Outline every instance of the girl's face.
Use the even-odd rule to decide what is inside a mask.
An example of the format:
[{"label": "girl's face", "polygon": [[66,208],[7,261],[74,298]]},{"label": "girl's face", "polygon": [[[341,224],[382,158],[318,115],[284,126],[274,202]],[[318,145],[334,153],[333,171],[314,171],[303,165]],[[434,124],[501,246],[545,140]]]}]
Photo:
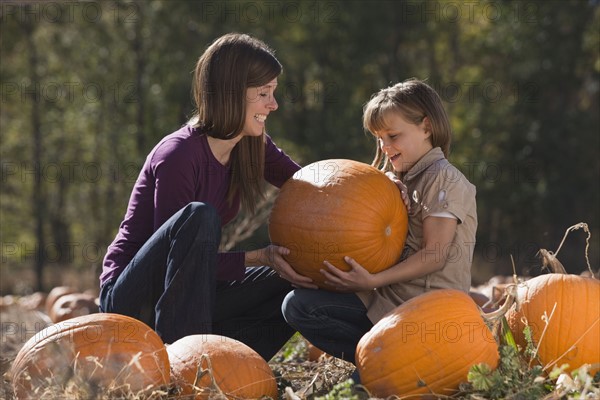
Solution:
[{"label": "girl's face", "polygon": [[431,133],[425,128],[428,125],[427,116],[417,125],[408,122],[397,112],[393,112],[386,116],[387,128],[377,132],[378,142],[381,149],[390,161],[393,167],[396,172],[406,172],[420,160],[433,147],[430,139]]},{"label": "girl's face", "polygon": [[246,90],[246,105],[244,126],[241,134],[245,136],[259,136],[264,132],[266,120],[270,112],[274,111],[278,108],[278,104],[274,96],[274,92],[277,86],[277,77],[264,86],[256,87],[251,87]]}]

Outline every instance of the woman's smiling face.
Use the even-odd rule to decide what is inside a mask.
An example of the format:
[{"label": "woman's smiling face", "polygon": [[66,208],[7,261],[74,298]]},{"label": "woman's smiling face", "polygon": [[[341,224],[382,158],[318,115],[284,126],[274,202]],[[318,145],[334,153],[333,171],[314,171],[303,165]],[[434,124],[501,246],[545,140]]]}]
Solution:
[{"label": "woman's smiling face", "polygon": [[265,85],[258,87],[251,87],[246,90],[246,105],[244,125],[242,131],[242,135],[247,136],[260,136],[265,130],[265,122],[270,112],[277,110],[278,104],[274,96],[274,92],[277,86],[277,77]]}]

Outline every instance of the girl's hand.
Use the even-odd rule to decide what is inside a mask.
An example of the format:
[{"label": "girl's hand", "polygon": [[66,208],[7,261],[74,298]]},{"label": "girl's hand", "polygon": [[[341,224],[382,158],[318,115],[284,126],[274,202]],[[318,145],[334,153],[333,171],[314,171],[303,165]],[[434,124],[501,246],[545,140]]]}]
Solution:
[{"label": "girl's hand", "polygon": [[377,285],[375,281],[375,275],[372,274],[352,258],[345,256],[344,261],[351,267],[351,271],[343,271],[337,268],[327,261],[323,261],[326,268],[319,271],[325,276],[327,285],[331,286],[332,290],[343,292],[356,292],[376,289]]},{"label": "girl's hand", "polygon": [[284,256],[289,254],[290,250],[282,246],[270,245],[258,251],[263,265],[267,265],[277,272],[280,277],[292,283],[293,286],[307,288],[316,289],[319,287],[312,283],[312,279],[308,277],[298,274],[289,264],[284,258]]},{"label": "girl's hand", "polygon": [[399,189],[400,190],[402,199],[407,209],[407,211],[410,211],[410,199],[408,195],[408,191],[407,187],[393,172],[389,171],[384,174],[389,178],[396,184]]}]

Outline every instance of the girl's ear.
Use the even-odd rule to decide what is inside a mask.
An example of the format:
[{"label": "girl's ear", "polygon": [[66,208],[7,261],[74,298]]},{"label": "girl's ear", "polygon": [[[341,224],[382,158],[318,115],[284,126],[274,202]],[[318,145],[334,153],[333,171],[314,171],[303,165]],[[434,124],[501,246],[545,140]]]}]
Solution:
[{"label": "girl's ear", "polygon": [[424,126],[425,132],[427,136],[427,137],[431,137],[432,133],[432,127],[431,122],[427,116],[426,115],[423,119],[422,123]]}]

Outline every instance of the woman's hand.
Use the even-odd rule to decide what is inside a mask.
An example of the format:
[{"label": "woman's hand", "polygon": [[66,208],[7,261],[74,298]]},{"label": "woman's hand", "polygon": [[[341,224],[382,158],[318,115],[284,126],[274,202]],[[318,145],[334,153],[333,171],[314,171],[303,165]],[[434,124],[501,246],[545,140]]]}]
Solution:
[{"label": "woman's hand", "polygon": [[408,195],[408,191],[407,187],[393,172],[389,171],[384,174],[389,178],[396,184],[399,189],[400,190],[402,199],[407,209],[407,211],[410,211],[410,199]]},{"label": "woman's hand", "polygon": [[267,265],[277,272],[280,277],[292,283],[294,286],[306,288],[316,289],[319,287],[312,282],[312,279],[297,273],[284,258],[284,256],[289,254],[290,250],[284,247],[275,245],[270,245],[262,249],[258,250],[259,259],[262,265]]},{"label": "woman's hand", "polygon": [[326,268],[320,271],[326,278],[325,284],[330,286],[332,290],[343,292],[357,292],[361,291],[372,290],[377,287],[375,276],[368,271],[352,258],[345,256],[344,261],[351,267],[351,271],[343,271],[337,268],[327,261],[323,261]]}]

